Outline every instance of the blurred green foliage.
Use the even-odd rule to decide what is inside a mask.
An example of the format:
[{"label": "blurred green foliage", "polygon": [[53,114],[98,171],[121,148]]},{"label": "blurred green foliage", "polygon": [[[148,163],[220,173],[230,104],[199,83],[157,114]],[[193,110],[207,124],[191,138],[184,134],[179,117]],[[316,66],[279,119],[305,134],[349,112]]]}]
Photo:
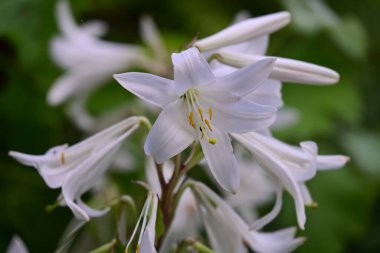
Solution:
[{"label": "blurred green foliage", "polygon": [[[297,8],[297,1],[211,0],[206,2],[201,0],[186,1],[80,0],[71,3],[78,23],[93,19],[101,19],[109,24],[109,32],[105,39],[128,43],[141,43],[137,27],[141,14],[148,13],[153,16],[162,32],[165,43],[172,51],[177,51],[189,42],[197,33],[201,37],[211,34],[228,25],[238,10],[248,10],[254,16],[275,12],[288,8],[294,12],[298,25],[291,25],[272,35],[268,54],[299,59],[327,66],[338,71],[341,76],[340,84],[330,87],[316,87],[284,83],[283,96],[286,104],[300,111],[300,120],[296,125],[274,133],[289,143],[296,144],[300,141],[309,139],[318,142],[322,154],[342,153],[353,157],[348,167],[338,171],[322,172],[309,184],[312,195],[319,204],[318,210],[309,210],[306,230],[299,233],[309,238],[297,252],[332,252],[380,252],[380,167],[379,162],[380,142],[380,86],[377,82],[380,78],[380,29],[380,2],[376,0],[366,0],[328,1],[329,7],[339,20],[339,25],[326,26],[326,22],[315,23],[311,16],[302,15],[305,9]],[[55,1],[41,0],[1,0],[0,5],[0,197],[0,252],[4,251],[13,234],[19,234],[31,252],[52,252],[71,217],[70,211],[66,208],[59,208],[51,213],[45,213],[45,207],[54,202],[59,192],[48,188],[35,170],[18,164],[7,156],[8,150],[19,150],[26,153],[39,154],[45,152],[49,147],[64,143],[75,143],[83,137],[65,116],[64,107],[52,108],[46,104],[46,92],[55,79],[62,73],[49,58],[49,41],[57,32],[54,14]],[[132,153],[137,156],[136,171],[132,173],[113,173],[111,177],[122,192],[136,192],[141,198],[137,200],[139,207],[143,200],[143,190],[130,182],[142,177],[143,165],[140,147],[129,147]],[[108,85],[94,96],[89,109],[98,113],[104,108],[133,98],[111,80]],[[296,225],[292,200],[288,197],[280,217],[268,229]],[[94,231],[95,223],[101,223],[110,216],[93,222],[86,230],[98,246],[111,238],[106,231]],[[318,20],[326,21],[327,17],[321,15]]]}]

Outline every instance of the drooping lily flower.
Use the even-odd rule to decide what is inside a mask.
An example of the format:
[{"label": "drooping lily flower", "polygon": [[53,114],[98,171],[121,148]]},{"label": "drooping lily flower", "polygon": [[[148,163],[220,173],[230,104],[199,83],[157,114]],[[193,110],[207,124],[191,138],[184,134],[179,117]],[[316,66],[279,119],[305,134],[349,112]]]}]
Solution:
[{"label": "drooping lily flower", "polygon": [[54,62],[66,71],[59,79],[55,81],[48,93],[48,102],[52,105],[58,105],[64,102],[69,98],[85,95],[92,91],[111,77],[113,73],[116,73],[125,69],[132,65],[138,65],[147,60],[141,48],[137,46],[106,41],[97,38],[106,32],[106,25],[100,21],[94,21],[85,23],[80,26],[77,25],[71,13],[69,5],[66,0],[62,0],[57,3],[57,21],[62,34],[54,38],[51,43],[50,52]]},{"label": "drooping lily flower", "polygon": [[102,176],[113,160],[124,140],[140,126],[141,117],[131,117],[102,131],[83,141],[72,146],[64,145],[51,148],[45,155],[32,155],[11,151],[8,154],[24,165],[35,167],[43,178],[47,185],[51,188],[61,188],[62,192],[62,199],[60,199],[61,204],[67,205],[73,212],[76,218],[85,220],[89,220],[89,217],[94,217],[102,215],[108,210],[106,209],[101,211],[92,209],[81,200],[81,195],[93,187],[98,179]]},{"label": "drooping lily flower", "polygon": [[142,222],[138,242],[136,246],[136,252],[147,253],[156,253],[155,245],[155,229],[157,216],[158,202],[158,198],[157,194],[153,192],[149,192],[146,200],[138,220],[134,230],[126,246],[125,253],[128,253],[128,249],[134,238],[136,234],[141,222]]},{"label": "drooping lily flower", "polygon": [[24,243],[19,236],[15,235],[14,235],[7,249],[6,253],[27,253],[29,252],[27,248]]},{"label": "drooping lily flower", "polygon": [[154,75],[142,73],[127,73],[114,75],[115,79],[125,88],[139,97],[163,109],[147,137],[144,148],[147,155],[152,156],[157,163],[162,163],[182,151],[195,141],[199,141],[201,145],[207,162],[214,176],[220,185],[228,191],[235,192],[239,184],[239,175],[228,132],[242,133],[266,128],[273,123],[276,110],[273,106],[265,106],[255,103],[244,98],[259,86],[271,71],[274,59],[267,59],[222,77],[215,77],[206,61],[194,47],[180,53],[171,55],[174,67],[174,80],[165,79]]},{"label": "drooping lily flower", "polygon": [[[218,66],[215,71],[220,72],[233,71],[231,67],[240,68],[266,58],[265,54],[268,44],[269,38],[269,34],[278,30],[286,25],[290,22],[290,13],[286,12],[281,12],[254,18],[239,18],[236,23],[217,33],[206,38],[199,40],[194,44],[207,58],[216,59],[220,62],[229,66],[229,68]],[[339,74],[331,69],[302,61],[278,57],[274,57],[278,60],[273,64],[273,70],[269,77],[269,79],[295,83],[312,84],[322,84],[324,85],[336,83],[339,79]]]},{"label": "drooping lily flower", "polygon": [[272,137],[252,132],[241,134],[232,134],[232,137],[250,151],[259,165],[271,174],[277,182],[285,188],[293,197],[295,202],[297,218],[299,227],[303,229],[306,221],[305,209],[305,205],[312,205],[313,203],[305,183],[314,177],[318,169],[322,170],[339,168],[345,165],[349,158],[341,155],[325,156],[317,155],[317,145],[313,142],[309,141],[300,143],[301,148],[292,146],[279,141]]},{"label": "drooping lily flower", "polygon": [[256,252],[265,253],[291,252],[304,242],[304,238],[294,238],[295,234],[295,228],[290,228],[281,230],[274,232],[260,232],[255,230],[251,230],[249,227],[240,217],[225,201],[203,184],[198,182],[192,182],[192,189],[199,205],[203,218],[211,245],[215,252],[221,253],[240,252],[246,252],[245,248],[247,247]]}]

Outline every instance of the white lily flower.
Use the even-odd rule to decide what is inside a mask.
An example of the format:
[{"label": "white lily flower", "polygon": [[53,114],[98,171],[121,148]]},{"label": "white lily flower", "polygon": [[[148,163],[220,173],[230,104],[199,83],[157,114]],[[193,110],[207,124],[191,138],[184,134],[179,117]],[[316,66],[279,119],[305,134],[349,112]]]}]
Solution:
[{"label": "white lily flower", "polygon": [[306,218],[304,206],[313,204],[310,195],[305,185],[305,181],[309,180],[314,177],[319,166],[322,169],[330,169],[342,167],[350,158],[338,155],[330,156],[321,156],[317,155],[317,145],[313,142],[301,142],[301,148],[291,146],[281,142],[269,136],[265,136],[253,132],[241,134],[232,134],[232,137],[249,150],[253,155],[259,165],[270,173],[294,198],[298,223],[300,228],[304,229]]},{"label": "white lily flower", "polygon": [[224,29],[215,34],[205,38],[197,41],[194,45],[201,51],[206,51],[242,42],[268,34],[278,30],[290,22],[290,12],[279,12],[277,13],[271,14],[260,17],[248,19],[233,25]]},{"label": "white lily flower", "polygon": [[157,217],[158,202],[158,198],[157,194],[153,192],[149,192],[146,200],[138,220],[130,239],[127,244],[125,251],[125,253],[128,253],[128,249],[134,238],[136,234],[141,222],[142,222],[138,242],[136,248],[136,252],[140,253],[156,253],[155,245],[155,229]]},{"label": "white lily flower", "polygon": [[210,242],[214,250],[219,253],[242,252],[246,252],[243,247],[248,247],[255,252],[266,253],[291,252],[304,242],[304,238],[294,238],[295,232],[294,228],[285,229],[274,232],[260,232],[252,230],[248,226],[225,201],[203,184],[198,182],[193,182],[193,191],[201,208],[201,212],[203,216]]},{"label": "white lily flower", "polygon": [[62,0],[57,3],[57,21],[62,34],[54,38],[51,43],[51,55],[55,63],[65,69],[66,73],[55,82],[49,91],[47,97],[49,104],[54,105],[61,104],[71,97],[89,93],[110,78],[113,73],[119,72],[133,65],[139,64],[141,61],[145,61],[145,57],[141,48],[137,46],[111,42],[101,40],[97,37],[104,34],[105,30],[105,24],[99,21],[95,22],[89,22],[79,26],[75,22],[70,10],[69,4],[66,0]]},{"label": "white lily flower", "polygon": [[81,201],[81,195],[87,191],[95,185],[97,179],[100,179],[108,167],[112,162],[115,155],[119,150],[124,140],[140,126],[141,117],[131,117],[104,130],[81,142],[69,147],[67,144],[51,148],[45,155],[31,155],[10,151],[9,155],[24,165],[35,167],[43,178],[47,185],[51,188],[61,188],[63,198],[61,203],[67,205],[73,212],[76,218],[85,220],[89,220],[89,217],[94,217],[102,215],[109,210],[106,209],[101,211],[92,209]]},{"label": "white lily flower", "polygon": [[127,73],[114,75],[115,79],[125,88],[139,97],[163,109],[147,137],[144,148],[146,153],[154,158],[156,162],[162,163],[187,148],[194,141],[199,141],[201,145],[207,162],[214,176],[220,185],[228,191],[235,192],[239,184],[239,175],[228,132],[247,132],[266,128],[274,122],[276,108],[257,104],[243,97],[255,90],[270,73],[273,60],[265,60],[253,65],[248,66],[223,77],[215,77],[206,61],[195,47],[179,53],[171,55],[174,67],[174,81],[149,74],[141,73]]},{"label": "white lily flower", "polygon": [[19,236],[15,235],[14,235],[7,249],[6,253],[27,253],[29,252],[27,248],[24,243]]},{"label": "white lily flower", "polygon": [[[266,58],[265,53],[269,42],[268,34],[276,30],[271,29],[278,26],[278,30],[290,22],[290,14],[286,12],[282,12],[256,18],[246,19],[237,14],[236,23],[209,38],[213,38],[220,34],[228,34],[232,39],[235,36],[226,31],[234,30],[239,27],[248,26],[245,30],[241,30],[242,33],[252,30],[251,36],[249,39],[237,41],[235,40],[231,43],[222,44],[223,40],[218,39],[219,44],[215,43],[214,50],[207,49],[201,50],[207,58],[211,55],[211,59],[216,59],[220,62],[229,65],[217,65],[214,63],[215,71],[220,72],[231,71],[235,68],[240,68],[255,62]],[[339,79],[339,74],[331,69],[313,64],[301,61],[278,57],[275,58],[279,59],[274,63],[272,72],[269,77],[271,79],[295,83],[316,84],[331,84],[336,83]],[[203,44],[203,39],[194,44],[196,45]],[[259,20],[269,20],[268,24]],[[261,27],[257,32],[255,27]],[[286,20],[288,22],[281,22]]]}]

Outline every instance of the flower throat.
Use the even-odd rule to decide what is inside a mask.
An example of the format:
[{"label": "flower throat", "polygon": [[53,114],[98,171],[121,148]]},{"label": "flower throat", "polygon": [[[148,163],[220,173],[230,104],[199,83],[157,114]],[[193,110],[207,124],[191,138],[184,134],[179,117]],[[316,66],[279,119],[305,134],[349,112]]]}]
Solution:
[{"label": "flower throat", "polygon": [[213,111],[212,107],[209,107],[207,112],[208,118],[205,118],[202,107],[198,99],[199,93],[196,89],[190,87],[183,96],[187,103],[189,113],[188,117],[188,121],[189,125],[195,129],[199,129],[201,133],[200,139],[206,138],[209,143],[214,145],[217,140],[215,137],[211,137],[213,131],[211,123],[213,115]]}]

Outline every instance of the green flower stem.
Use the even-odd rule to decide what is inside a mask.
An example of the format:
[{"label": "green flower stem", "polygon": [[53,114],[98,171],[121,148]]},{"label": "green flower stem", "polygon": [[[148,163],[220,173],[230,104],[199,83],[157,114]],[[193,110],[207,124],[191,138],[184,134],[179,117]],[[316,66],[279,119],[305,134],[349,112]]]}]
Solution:
[{"label": "green flower stem", "polygon": [[113,249],[116,244],[116,239],[113,239],[112,241],[101,246],[100,247],[89,252],[87,253],[107,253],[111,251],[111,249]]}]

